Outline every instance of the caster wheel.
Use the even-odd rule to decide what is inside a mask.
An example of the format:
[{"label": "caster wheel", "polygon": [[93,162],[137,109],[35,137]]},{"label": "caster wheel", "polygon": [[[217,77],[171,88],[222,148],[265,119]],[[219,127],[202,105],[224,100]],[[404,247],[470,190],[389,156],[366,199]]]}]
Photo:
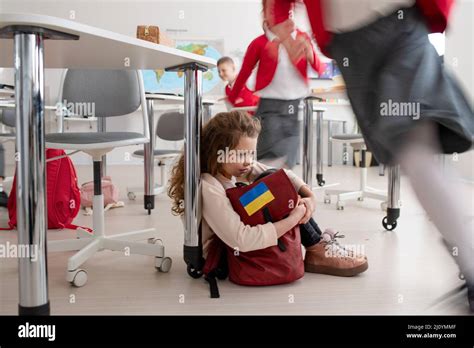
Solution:
[{"label": "caster wheel", "polygon": [[357,200],[360,201],[364,201],[364,197],[358,197]]},{"label": "caster wheel", "polygon": [[163,245],[163,241],[161,239],[157,238],[148,238],[148,241],[147,239],[148,244],[158,244],[158,243],[162,245]]},{"label": "caster wheel", "polygon": [[389,231],[390,231],[394,230],[397,226],[397,221],[395,221],[390,224],[389,225],[387,217],[384,217],[382,221],[382,224],[385,229]]},{"label": "caster wheel", "polygon": [[87,282],[87,273],[86,271],[82,269],[79,269],[75,271],[72,277],[72,281],[70,282],[73,286],[77,287],[81,287],[85,285]]},{"label": "caster wheel", "polygon": [[187,266],[187,271],[188,275],[195,279],[201,278],[203,274],[202,271],[198,270],[194,268],[190,265]]},{"label": "caster wheel", "polygon": [[170,271],[172,264],[172,259],[168,257],[166,257],[162,258],[156,258],[156,262],[157,261],[160,259],[161,259],[161,262],[159,266],[157,267],[156,267],[158,271],[163,273],[167,273]]},{"label": "caster wheel", "polygon": [[388,204],[386,203],[388,202],[382,202],[380,206],[382,211],[387,211]]},{"label": "caster wheel", "polygon": [[326,204],[330,204],[331,202],[331,201],[330,197],[325,197],[324,200],[325,205]]},{"label": "caster wheel", "polygon": [[344,205],[338,202],[336,206],[337,210],[344,210]]},{"label": "caster wheel", "polygon": [[321,187],[325,185],[325,181],[323,180],[321,181],[320,182],[319,180],[318,185]]},{"label": "caster wheel", "polygon": [[128,192],[127,196],[129,200],[135,200],[136,198],[136,196],[134,192]]}]

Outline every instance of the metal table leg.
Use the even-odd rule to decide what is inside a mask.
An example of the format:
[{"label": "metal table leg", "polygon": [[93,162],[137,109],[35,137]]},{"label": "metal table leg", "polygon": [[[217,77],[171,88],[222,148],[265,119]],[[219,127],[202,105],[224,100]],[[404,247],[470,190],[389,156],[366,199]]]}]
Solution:
[{"label": "metal table leg", "polygon": [[[343,165],[347,165],[348,161],[347,143],[343,143],[343,154],[342,161]],[[343,129],[342,130],[343,134],[346,134],[347,132],[347,122],[345,121],[343,121],[342,124]]]},{"label": "metal table leg", "polygon": [[310,98],[305,98],[305,107],[303,121],[303,154],[302,159],[303,164],[302,166],[303,180],[312,190],[313,186],[312,180],[313,176],[312,166],[313,150],[313,139],[314,135],[313,120],[313,100]]},{"label": "metal table leg", "polygon": [[147,210],[149,215],[151,214],[151,210],[154,209],[155,203],[154,186],[155,188],[154,173],[154,159],[155,137],[154,120],[154,116],[153,99],[147,99],[147,105],[149,128],[149,137],[150,141],[144,145],[144,209]]},{"label": "metal table leg", "polygon": [[203,116],[202,123],[204,124],[208,122],[211,118],[211,104],[207,103],[203,103]]},{"label": "metal table leg", "polygon": [[390,230],[390,231],[395,229],[397,225],[397,220],[400,215],[400,165],[391,166],[388,171],[388,193],[387,216],[383,219],[382,223],[385,229]]},{"label": "metal table leg", "polygon": [[316,112],[317,117],[316,120],[316,178],[319,186],[324,186],[325,182],[323,179],[323,144],[322,146],[323,140],[323,115],[324,111],[321,109],[317,109]]},{"label": "metal table leg", "polygon": [[[102,133],[103,131],[104,133],[108,130],[105,129],[107,128],[106,123],[106,118],[104,117],[99,117],[97,121],[97,131]],[[107,155],[103,155],[102,157],[101,164],[101,169],[102,177],[106,176],[107,170]]]},{"label": "metal table leg", "polygon": [[[19,315],[50,315],[50,308],[48,294],[47,262],[46,247],[46,230],[45,164],[44,129],[44,39],[42,34],[16,32],[14,36],[14,42],[16,122],[17,133],[16,144],[19,157],[17,164],[17,217],[18,245],[31,248],[29,257],[19,257]],[[33,248],[38,257],[36,261],[32,256]]]},{"label": "metal table leg", "polygon": [[45,184],[44,103],[44,40],[49,39],[66,40],[77,40],[78,36],[37,27],[14,25],[0,29],[0,37],[14,40],[15,97],[16,111],[16,147],[19,155],[17,163],[17,229],[19,246],[26,246],[28,251],[24,257],[19,257],[19,315],[50,315],[50,309],[48,291],[47,258],[46,248],[47,244],[47,230]]},{"label": "metal table leg", "polygon": [[332,128],[331,130],[332,123],[329,119],[327,122],[328,128],[328,166],[331,167],[332,165],[332,143],[331,139],[332,135]]},{"label": "metal table leg", "polygon": [[186,262],[188,274],[192,277],[197,278],[202,276],[203,259],[202,254],[202,247],[200,231],[201,208],[200,203],[200,146],[199,142],[201,134],[202,120],[202,71],[208,70],[206,67],[196,63],[191,63],[166,70],[173,71],[179,70],[184,71],[184,84],[185,134],[184,138],[185,156],[185,184],[184,203],[185,216],[184,253],[184,261]]}]

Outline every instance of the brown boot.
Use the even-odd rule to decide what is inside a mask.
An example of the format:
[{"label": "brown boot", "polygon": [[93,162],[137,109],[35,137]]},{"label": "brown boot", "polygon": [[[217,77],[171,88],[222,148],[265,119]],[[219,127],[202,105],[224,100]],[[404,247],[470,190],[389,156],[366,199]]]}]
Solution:
[{"label": "brown boot", "polygon": [[367,259],[363,256],[351,256],[349,252],[336,243],[329,241],[329,242],[323,238],[319,243],[306,249],[306,254],[304,262],[305,272],[316,273],[347,277],[354,276],[367,270],[368,268],[368,264]]}]

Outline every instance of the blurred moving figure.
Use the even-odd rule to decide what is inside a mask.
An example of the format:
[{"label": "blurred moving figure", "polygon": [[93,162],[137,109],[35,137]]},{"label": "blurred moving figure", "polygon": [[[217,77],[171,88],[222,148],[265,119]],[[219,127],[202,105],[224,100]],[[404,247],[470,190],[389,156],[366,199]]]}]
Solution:
[{"label": "blurred moving figure", "polygon": [[[446,27],[453,0],[304,0],[315,38],[323,52],[337,61],[346,84],[348,96],[367,144],[379,162],[387,164],[399,163],[410,180],[420,202],[446,241],[466,280],[470,309],[474,312],[474,255],[472,219],[467,221],[467,215],[472,213],[471,198],[462,199],[462,192],[446,178],[441,169],[434,161],[434,154],[462,153],[471,149],[474,135],[474,114],[458,84],[443,67],[441,60],[428,38],[429,32],[443,32]],[[304,56],[305,46],[291,37],[293,23],[288,14],[294,5],[293,0],[268,0],[266,10],[270,28],[278,36],[294,61]]]}]

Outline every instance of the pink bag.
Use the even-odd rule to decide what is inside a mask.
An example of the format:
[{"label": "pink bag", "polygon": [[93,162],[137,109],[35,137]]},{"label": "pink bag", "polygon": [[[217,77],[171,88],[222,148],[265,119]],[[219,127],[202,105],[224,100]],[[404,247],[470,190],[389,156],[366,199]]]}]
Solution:
[{"label": "pink bag", "polygon": [[[107,176],[102,178],[102,191],[104,198],[104,207],[105,207],[111,204],[115,204],[119,202],[119,191],[117,187],[112,183],[111,177]],[[81,197],[81,206],[85,208],[90,208],[93,206],[94,188],[94,182],[92,181],[83,184],[80,189]]]}]

